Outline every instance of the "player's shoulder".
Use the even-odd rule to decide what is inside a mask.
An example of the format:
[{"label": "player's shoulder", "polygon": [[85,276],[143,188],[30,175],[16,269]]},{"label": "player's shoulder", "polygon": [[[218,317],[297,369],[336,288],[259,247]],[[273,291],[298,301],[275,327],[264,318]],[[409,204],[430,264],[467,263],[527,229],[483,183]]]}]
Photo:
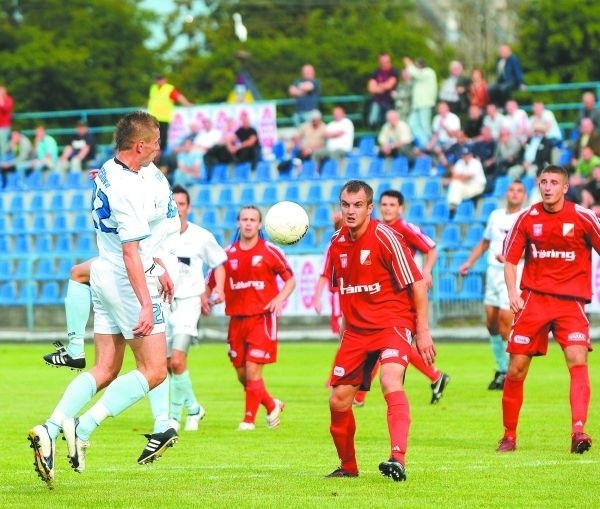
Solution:
[{"label": "player's shoulder", "polygon": [[395,245],[402,238],[402,234],[393,228],[383,223],[375,220],[371,232],[371,233],[376,240],[386,245],[393,244]]},{"label": "player's shoulder", "polygon": [[593,211],[582,206],[578,204],[573,204],[573,210],[576,215],[582,220],[587,223],[593,224],[594,226],[598,227],[599,223],[598,217]]},{"label": "player's shoulder", "polygon": [[264,251],[273,255],[279,258],[286,258],[285,253],[282,248],[275,244],[265,239],[260,239],[259,242],[262,242],[263,248]]}]

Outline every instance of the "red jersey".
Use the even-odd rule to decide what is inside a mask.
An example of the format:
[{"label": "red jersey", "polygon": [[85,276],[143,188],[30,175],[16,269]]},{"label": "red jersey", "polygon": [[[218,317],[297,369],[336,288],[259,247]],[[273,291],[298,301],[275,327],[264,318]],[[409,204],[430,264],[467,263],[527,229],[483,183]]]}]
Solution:
[{"label": "red jersey", "polygon": [[561,211],[554,213],[547,212],[540,203],[534,204],[519,215],[514,225],[505,238],[503,251],[507,262],[517,265],[525,250],[525,262],[520,288],[536,292],[577,298],[589,302],[591,298],[591,247],[600,252],[600,223],[593,212],[566,200]]},{"label": "red jersey", "polygon": [[350,239],[348,227],[344,226],[332,237],[325,266],[331,268],[331,272],[326,276],[331,280],[331,285],[339,290],[342,313],[350,327],[361,329],[375,330],[398,326],[414,330],[416,318],[409,286],[422,277],[407,247],[400,236],[394,230],[375,219],[371,219],[366,231],[356,242]]},{"label": "red jersey", "polygon": [[421,231],[419,227],[400,218],[387,225],[400,233],[404,238],[404,240],[410,250],[413,258],[417,250],[424,254],[425,254],[435,248],[436,244],[431,238]]},{"label": "red jersey", "polygon": [[[224,264],[226,275],[224,288],[225,298],[225,313],[229,316],[247,316],[265,313],[264,307],[279,293],[277,281],[277,275],[286,281],[294,276],[282,250],[273,244],[260,238],[256,245],[248,250],[241,249],[239,241],[232,244],[226,248],[227,260]],[[214,288],[214,276],[211,271],[209,285]]]}]

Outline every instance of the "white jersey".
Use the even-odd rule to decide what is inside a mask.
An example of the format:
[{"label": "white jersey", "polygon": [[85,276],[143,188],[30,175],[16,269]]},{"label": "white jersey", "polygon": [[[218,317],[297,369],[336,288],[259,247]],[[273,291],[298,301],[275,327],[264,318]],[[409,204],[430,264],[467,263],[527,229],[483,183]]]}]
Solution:
[{"label": "white jersey", "polygon": [[181,234],[177,252],[179,263],[179,275],[176,285],[175,298],[184,298],[198,296],[204,292],[206,286],[205,281],[204,265],[211,269],[223,264],[227,259],[227,255],[224,250],[218,243],[211,232],[195,224],[188,222],[188,228]]},{"label": "white jersey", "polygon": [[497,256],[502,254],[503,250],[503,243],[506,236],[514,224],[522,210],[509,214],[505,208],[498,208],[490,214],[483,236],[484,239],[490,242],[488,253],[488,264],[491,266],[497,266],[502,267],[504,264],[497,260]]},{"label": "white jersey", "polygon": [[[110,159],[101,167],[94,181],[92,204],[92,216],[97,235],[97,241],[99,252],[99,257],[108,261],[116,268],[125,271],[122,246],[123,243],[142,240],[151,236],[150,228],[148,223],[146,202],[147,190],[141,175],[115,159]],[[153,262],[151,254],[139,252],[145,270],[151,267]]]}]

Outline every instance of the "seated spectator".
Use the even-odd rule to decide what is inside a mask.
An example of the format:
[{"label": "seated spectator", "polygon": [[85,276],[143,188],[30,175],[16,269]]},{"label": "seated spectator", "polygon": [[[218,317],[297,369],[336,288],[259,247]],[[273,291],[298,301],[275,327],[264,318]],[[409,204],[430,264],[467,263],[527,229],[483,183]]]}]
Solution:
[{"label": "seated spectator", "polygon": [[448,149],[444,152],[443,156],[440,156],[440,161],[443,165],[447,167],[454,164],[462,157],[463,149],[467,145],[471,146],[471,140],[469,140],[463,131],[459,131],[456,136],[456,142]]},{"label": "seated spectator", "polygon": [[326,126],[322,119],[322,113],[318,110],[313,110],[309,116],[309,120],[302,124],[294,138],[295,144],[295,148],[292,155],[302,160],[307,160],[311,158],[314,152],[325,147],[326,141]]},{"label": "seated spectator", "polygon": [[400,119],[398,112],[395,110],[389,110],[386,115],[386,122],[382,127],[378,135],[378,141],[379,147],[378,156],[382,158],[403,156],[407,158],[411,164],[414,159],[414,148],[412,144],[413,139],[412,134],[408,125],[405,121]]},{"label": "seated spectator", "polygon": [[503,127],[508,128],[514,138],[515,137],[523,146],[528,139],[530,130],[527,113],[523,109],[519,108],[518,102],[515,100],[510,100],[506,102]]},{"label": "seated spectator", "polygon": [[438,113],[434,118],[432,124],[432,135],[424,149],[424,152],[434,155],[443,165],[447,164],[446,153],[457,141],[458,134],[461,130],[461,125],[459,117],[450,111],[448,104],[444,101],[439,101],[437,109]]},{"label": "seated spectator", "polygon": [[573,153],[571,161],[570,170],[576,167],[581,156],[582,149],[587,146],[591,147],[592,151],[596,154],[600,154],[600,131],[595,128],[591,118],[582,118],[579,125],[579,135],[575,142],[573,149]]},{"label": "seated spectator", "polygon": [[392,64],[391,56],[387,53],[381,53],[378,58],[379,66],[370,76],[367,85],[367,89],[371,97],[371,102],[368,117],[368,125],[372,128],[377,128],[381,127],[385,120],[386,113],[394,107],[394,100],[392,94],[396,87],[400,76],[399,72]]},{"label": "seated spectator", "polygon": [[319,171],[324,161],[329,158],[334,159],[340,162],[352,151],[354,143],[354,126],[351,120],[345,116],[345,110],[340,106],[335,106],[332,111],[333,120],[327,124],[325,133],[326,139],[326,146],[313,152],[312,158],[315,162]]},{"label": "seated spectator", "polygon": [[220,163],[224,164],[250,162],[254,170],[260,158],[260,145],[257,131],[250,123],[250,118],[248,112],[244,110],[240,115],[240,125],[233,134],[226,132],[224,143],[215,145],[206,152],[204,156],[204,162],[208,179],[210,179],[214,166]]},{"label": "seated spectator", "polygon": [[61,155],[57,166],[59,170],[64,171],[68,168],[70,171],[79,172],[83,169],[88,170],[91,162],[95,159],[96,153],[96,143],[93,135],[84,121],[78,121],[76,124],[76,132],[68,145],[66,145]]},{"label": "seated spectator", "polygon": [[600,216],[600,165],[593,167],[591,179],[583,186],[581,193],[581,200],[580,202],[583,207],[593,210],[596,216]]},{"label": "seated spectator", "polygon": [[495,156],[497,142],[492,138],[490,129],[486,127],[482,128],[480,137],[475,142],[471,143],[471,148],[474,156],[481,161],[487,181],[486,188],[483,194],[493,191],[493,187],[496,179],[495,172],[496,169]]},{"label": "seated spectator", "polygon": [[582,104],[581,108],[578,113],[577,124],[578,126],[582,119],[586,118],[591,119],[594,125],[594,129],[600,130],[600,110],[596,104],[596,98],[594,92],[589,91],[582,94]]},{"label": "seated spectator", "polygon": [[592,174],[593,168],[600,165],[600,156],[595,154],[590,146],[587,146],[582,148],[580,159],[574,169],[574,173],[569,177],[569,185],[574,188],[582,188],[589,180]]},{"label": "seated spectator", "polygon": [[469,87],[469,99],[471,105],[479,106],[483,112],[484,111],[489,102],[487,81],[486,83],[484,75],[482,70],[478,68],[474,68],[471,72],[471,81]]},{"label": "seated spectator", "polygon": [[33,146],[30,140],[18,130],[12,130],[8,146],[8,153],[6,158],[0,163],[0,167],[4,182],[6,182],[6,175],[18,171],[23,174],[25,169],[31,160],[33,155]]},{"label": "seated spectator", "polygon": [[504,44],[498,48],[498,58],[496,62],[496,82],[489,87],[488,90],[490,101],[498,106],[502,106],[510,99],[513,92],[525,88],[522,68],[519,59],[512,53],[511,49],[508,45]]},{"label": "seated spectator", "polygon": [[546,129],[546,125],[542,122],[536,122],[533,127],[533,133],[525,145],[523,151],[523,156],[521,164],[511,167],[508,171],[508,175],[512,180],[519,179],[525,174],[531,177],[535,178],[540,170],[551,163],[553,144],[545,137]]},{"label": "seated spectator", "polygon": [[474,105],[470,105],[468,109],[468,117],[465,123],[464,132],[467,137],[472,140],[476,140],[481,134],[484,119],[482,109],[478,106]]},{"label": "seated spectator", "polygon": [[510,167],[521,164],[523,151],[521,145],[511,134],[507,128],[501,128],[499,140],[497,141],[496,148],[494,155],[494,178],[506,175]]},{"label": "seated spectator", "polygon": [[223,135],[222,131],[213,126],[212,120],[205,116],[202,120],[202,125],[196,133],[193,139],[193,143],[195,150],[201,154],[205,154],[209,149],[221,142]]},{"label": "seated spectator", "polygon": [[533,127],[536,122],[542,122],[546,127],[546,138],[552,142],[555,147],[561,144],[563,140],[563,136],[554,114],[551,110],[546,109],[544,103],[541,101],[534,101],[532,108],[532,114],[529,118],[529,135],[533,134]]},{"label": "seated spectator", "polygon": [[463,67],[460,61],[452,60],[449,66],[449,76],[442,81],[439,92],[439,99],[446,102],[453,113],[460,116],[466,113],[469,104],[468,91],[469,79],[463,75]]},{"label": "seated spectator", "polygon": [[498,111],[497,105],[490,103],[486,107],[486,114],[483,121],[483,126],[487,127],[490,129],[493,139],[498,140],[500,135],[500,132],[504,125],[504,115]]},{"label": "seated spectator", "polygon": [[195,146],[191,139],[188,136],[184,141],[181,148],[178,152],[176,157],[177,161],[177,167],[174,172],[173,177],[173,185],[180,185],[183,187],[188,187],[199,181],[202,176],[201,171],[202,167],[203,155]]},{"label": "seated spectator", "polygon": [[34,171],[41,171],[55,168],[58,158],[58,145],[55,139],[47,133],[43,124],[39,124],[35,127],[34,148],[34,159],[29,162],[26,166],[26,173],[28,174]]},{"label": "seated spectator", "polygon": [[461,157],[452,168],[450,176],[448,180],[447,201],[450,211],[450,220],[454,217],[457,207],[462,201],[474,198],[482,194],[486,185],[486,179],[481,162],[477,158],[473,157],[470,147],[464,146]]}]

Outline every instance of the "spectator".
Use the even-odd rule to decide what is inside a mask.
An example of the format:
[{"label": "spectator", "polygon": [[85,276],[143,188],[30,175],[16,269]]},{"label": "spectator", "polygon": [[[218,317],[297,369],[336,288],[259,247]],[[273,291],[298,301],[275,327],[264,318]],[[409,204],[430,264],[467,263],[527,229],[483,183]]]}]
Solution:
[{"label": "spectator", "polygon": [[468,78],[462,75],[463,69],[461,62],[454,60],[449,64],[449,76],[442,82],[439,93],[439,99],[446,102],[449,106],[451,111],[459,116],[467,112],[469,102],[468,91],[469,82]]},{"label": "spectator", "polygon": [[455,114],[451,112],[447,103],[443,101],[439,101],[437,109],[439,113],[433,118],[432,130],[433,134],[424,149],[425,152],[433,154],[439,159],[442,164],[446,165],[446,153],[457,141],[458,134],[461,130],[461,125],[459,117]]},{"label": "spectator", "polygon": [[563,140],[563,136],[554,114],[551,110],[546,109],[544,103],[538,100],[533,102],[532,109],[532,114],[529,119],[530,136],[533,132],[533,127],[536,122],[542,122],[546,127],[546,138],[550,140],[555,147],[561,144]]},{"label": "spectator", "polygon": [[477,140],[471,144],[473,155],[481,161],[486,177],[486,187],[484,193],[492,192],[496,177],[495,172],[496,168],[495,157],[497,142],[492,138],[490,128],[484,127],[481,132],[481,134]]},{"label": "spectator", "polygon": [[522,148],[519,142],[513,137],[507,128],[501,128],[500,135],[496,147],[494,158],[495,167],[494,172],[494,179],[500,176],[505,176],[510,168],[522,162]]},{"label": "spectator", "polygon": [[0,84],[0,161],[4,161],[7,155],[9,148],[9,143],[13,112],[14,106],[14,102],[11,96],[8,95],[6,87]]},{"label": "spectator", "polygon": [[571,169],[578,165],[577,164],[581,154],[582,149],[587,146],[591,147],[593,152],[600,155],[600,132],[595,127],[592,119],[587,117],[581,119],[579,126],[579,136],[576,141],[573,150],[573,155],[571,161]]},{"label": "spectator", "polygon": [[190,138],[185,138],[182,144],[181,148],[178,152],[176,157],[177,161],[177,166],[173,176],[173,185],[178,185],[183,187],[187,187],[197,182],[201,177],[202,159],[203,155],[196,148]]},{"label": "spectator", "polygon": [[12,130],[9,144],[7,157],[1,161],[0,166],[4,182],[6,182],[6,177],[8,173],[12,173],[16,171],[23,172],[25,167],[27,167],[33,155],[33,146],[31,141],[23,134],[18,130]]},{"label": "spectator", "polygon": [[579,125],[582,119],[587,118],[591,119],[594,125],[594,129],[600,129],[600,110],[596,104],[596,98],[593,92],[589,91],[582,94],[582,106],[578,113],[577,124]]},{"label": "spectator", "polygon": [[484,117],[483,125],[489,128],[494,139],[497,140],[499,139],[500,133],[504,125],[504,115],[499,112],[497,107],[494,103],[489,103],[486,107],[486,114]]},{"label": "spectator", "polygon": [[489,102],[488,90],[488,86],[482,70],[478,68],[474,68],[471,73],[471,81],[469,87],[469,94],[470,104],[478,106],[484,111]]},{"label": "spectator", "polygon": [[553,146],[550,140],[546,136],[546,126],[543,122],[539,121],[533,125],[533,133],[525,145],[523,151],[523,159],[521,164],[511,167],[508,171],[509,177],[513,180],[520,179],[524,173],[529,176],[535,178],[539,170],[551,163]]},{"label": "spectator", "polygon": [[579,202],[579,194],[581,190],[589,181],[592,175],[593,170],[596,166],[600,166],[600,156],[596,155],[590,146],[587,146],[582,148],[580,160],[579,159],[574,172],[569,179],[570,190],[575,192],[570,194],[570,197],[575,198]]},{"label": "spectator", "polygon": [[411,77],[407,69],[403,68],[400,72],[400,79],[393,94],[395,101],[395,108],[398,112],[401,118],[408,119],[410,115],[411,111],[412,90],[413,86],[411,81]]},{"label": "spectator", "polygon": [[592,209],[597,216],[600,216],[600,165],[597,166],[592,169],[592,176],[588,183],[585,184],[581,192],[581,205],[586,208]]},{"label": "spectator", "polygon": [[76,122],[76,132],[69,144],[64,149],[60,157],[58,167],[62,172],[68,167],[70,171],[77,172],[87,168],[91,162],[95,159],[96,151],[96,143],[93,135],[89,130],[87,124],[83,121]]},{"label": "spectator", "polygon": [[483,122],[484,118],[483,113],[480,107],[476,105],[470,105],[468,109],[468,117],[465,124],[464,131],[465,135],[470,139],[475,139],[479,138],[483,126]]},{"label": "spectator", "polygon": [[447,201],[450,211],[450,220],[454,217],[457,208],[460,203],[465,200],[475,198],[483,193],[486,183],[486,179],[481,162],[473,156],[470,146],[463,147],[462,156],[452,168],[447,193]]},{"label": "spectator", "polygon": [[410,116],[408,122],[414,137],[418,145],[422,147],[426,145],[432,134],[431,125],[432,112],[437,100],[437,77],[434,70],[426,64],[425,60],[419,58],[414,64],[410,58],[404,57],[404,65],[412,79],[413,85],[412,89],[411,110]]},{"label": "spectator", "polygon": [[289,88],[289,95],[295,98],[295,102],[294,125],[298,127],[303,123],[309,120],[310,113],[315,110],[318,110],[320,97],[320,86],[319,82],[316,78],[315,70],[312,65],[306,64],[301,68],[301,77],[294,82]]},{"label": "spectator", "polygon": [[504,44],[499,47],[499,56],[496,62],[496,82],[488,88],[489,100],[498,106],[504,105],[511,97],[513,92],[524,88],[524,81],[522,68],[519,59],[512,53],[511,49],[508,45]]},{"label": "spectator", "polygon": [[379,56],[379,66],[377,70],[372,73],[368,81],[367,87],[368,91],[371,95],[371,99],[368,120],[368,125],[372,128],[377,128],[381,127],[385,120],[385,116],[388,111],[394,107],[394,102],[392,94],[399,80],[399,72],[392,64],[391,56],[387,53],[381,53]]},{"label": "spectator", "polygon": [[508,128],[512,136],[516,138],[522,145],[526,142],[529,136],[529,124],[528,117],[525,111],[520,108],[516,100],[508,100],[506,103],[504,121],[503,126]]},{"label": "spectator", "polygon": [[412,145],[412,134],[408,125],[405,121],[401,120],[396,110],[389,110],[386,115],[387,120],[380,130],[378,137],[379,150],[378,155],[382,158],[404,156],[411,162],[414,160],[414,149]]},{"label": "spectator", "polygon": [[32,171],[40,171],[54,168],[58,159],[58,146],[56,141],[52,136],[47,133],[43,124],[39,124],[35,127],[34,150],[34,159],[26,166],[28,175]]},{"label": "spectator", "polygon": [[202,129],[198,130],[193,139],[193,143],[195,148],[199,153],[204,154],[210,149],[221,141],[223,137],[223,133],[218,128],[214,127],[211,119],[205,116],[202,120]]},{"label": "spectator", "polygon": [[340,106],[335,106],[332,111],[333,120],[327,124],[325,133],[326,139],[326,146],[313,152],[313,159],[317,165],[319,172],[324,160],[330,158],[340,162],[352,151],[354,143],[354,126],[351,120],[345,116],[345,110]]},{"label": "spectator", "polygon": [[322,116],[319,110],[313,110],[309,116],[309,120],[303,123],[300,127],[295,137],[295,147],[296,145],[295,155],[302,160],[307,160],[311,158],[314,152],[323,148],[326,143],[326,128],[325,124],[322,120]]},{"label": "spectator", "polygon": [[148,112],[152,115],[159,121],[161,154],[165,151],[168,141],[168,129],[173,116],[173,111],[176,103],[186,106],[191,106],[191,104],[185,96],[177,89],[172,84],[168,83],[166,77],[162,74],[155,75],[155,83],[150,87],[148,103]]}]

